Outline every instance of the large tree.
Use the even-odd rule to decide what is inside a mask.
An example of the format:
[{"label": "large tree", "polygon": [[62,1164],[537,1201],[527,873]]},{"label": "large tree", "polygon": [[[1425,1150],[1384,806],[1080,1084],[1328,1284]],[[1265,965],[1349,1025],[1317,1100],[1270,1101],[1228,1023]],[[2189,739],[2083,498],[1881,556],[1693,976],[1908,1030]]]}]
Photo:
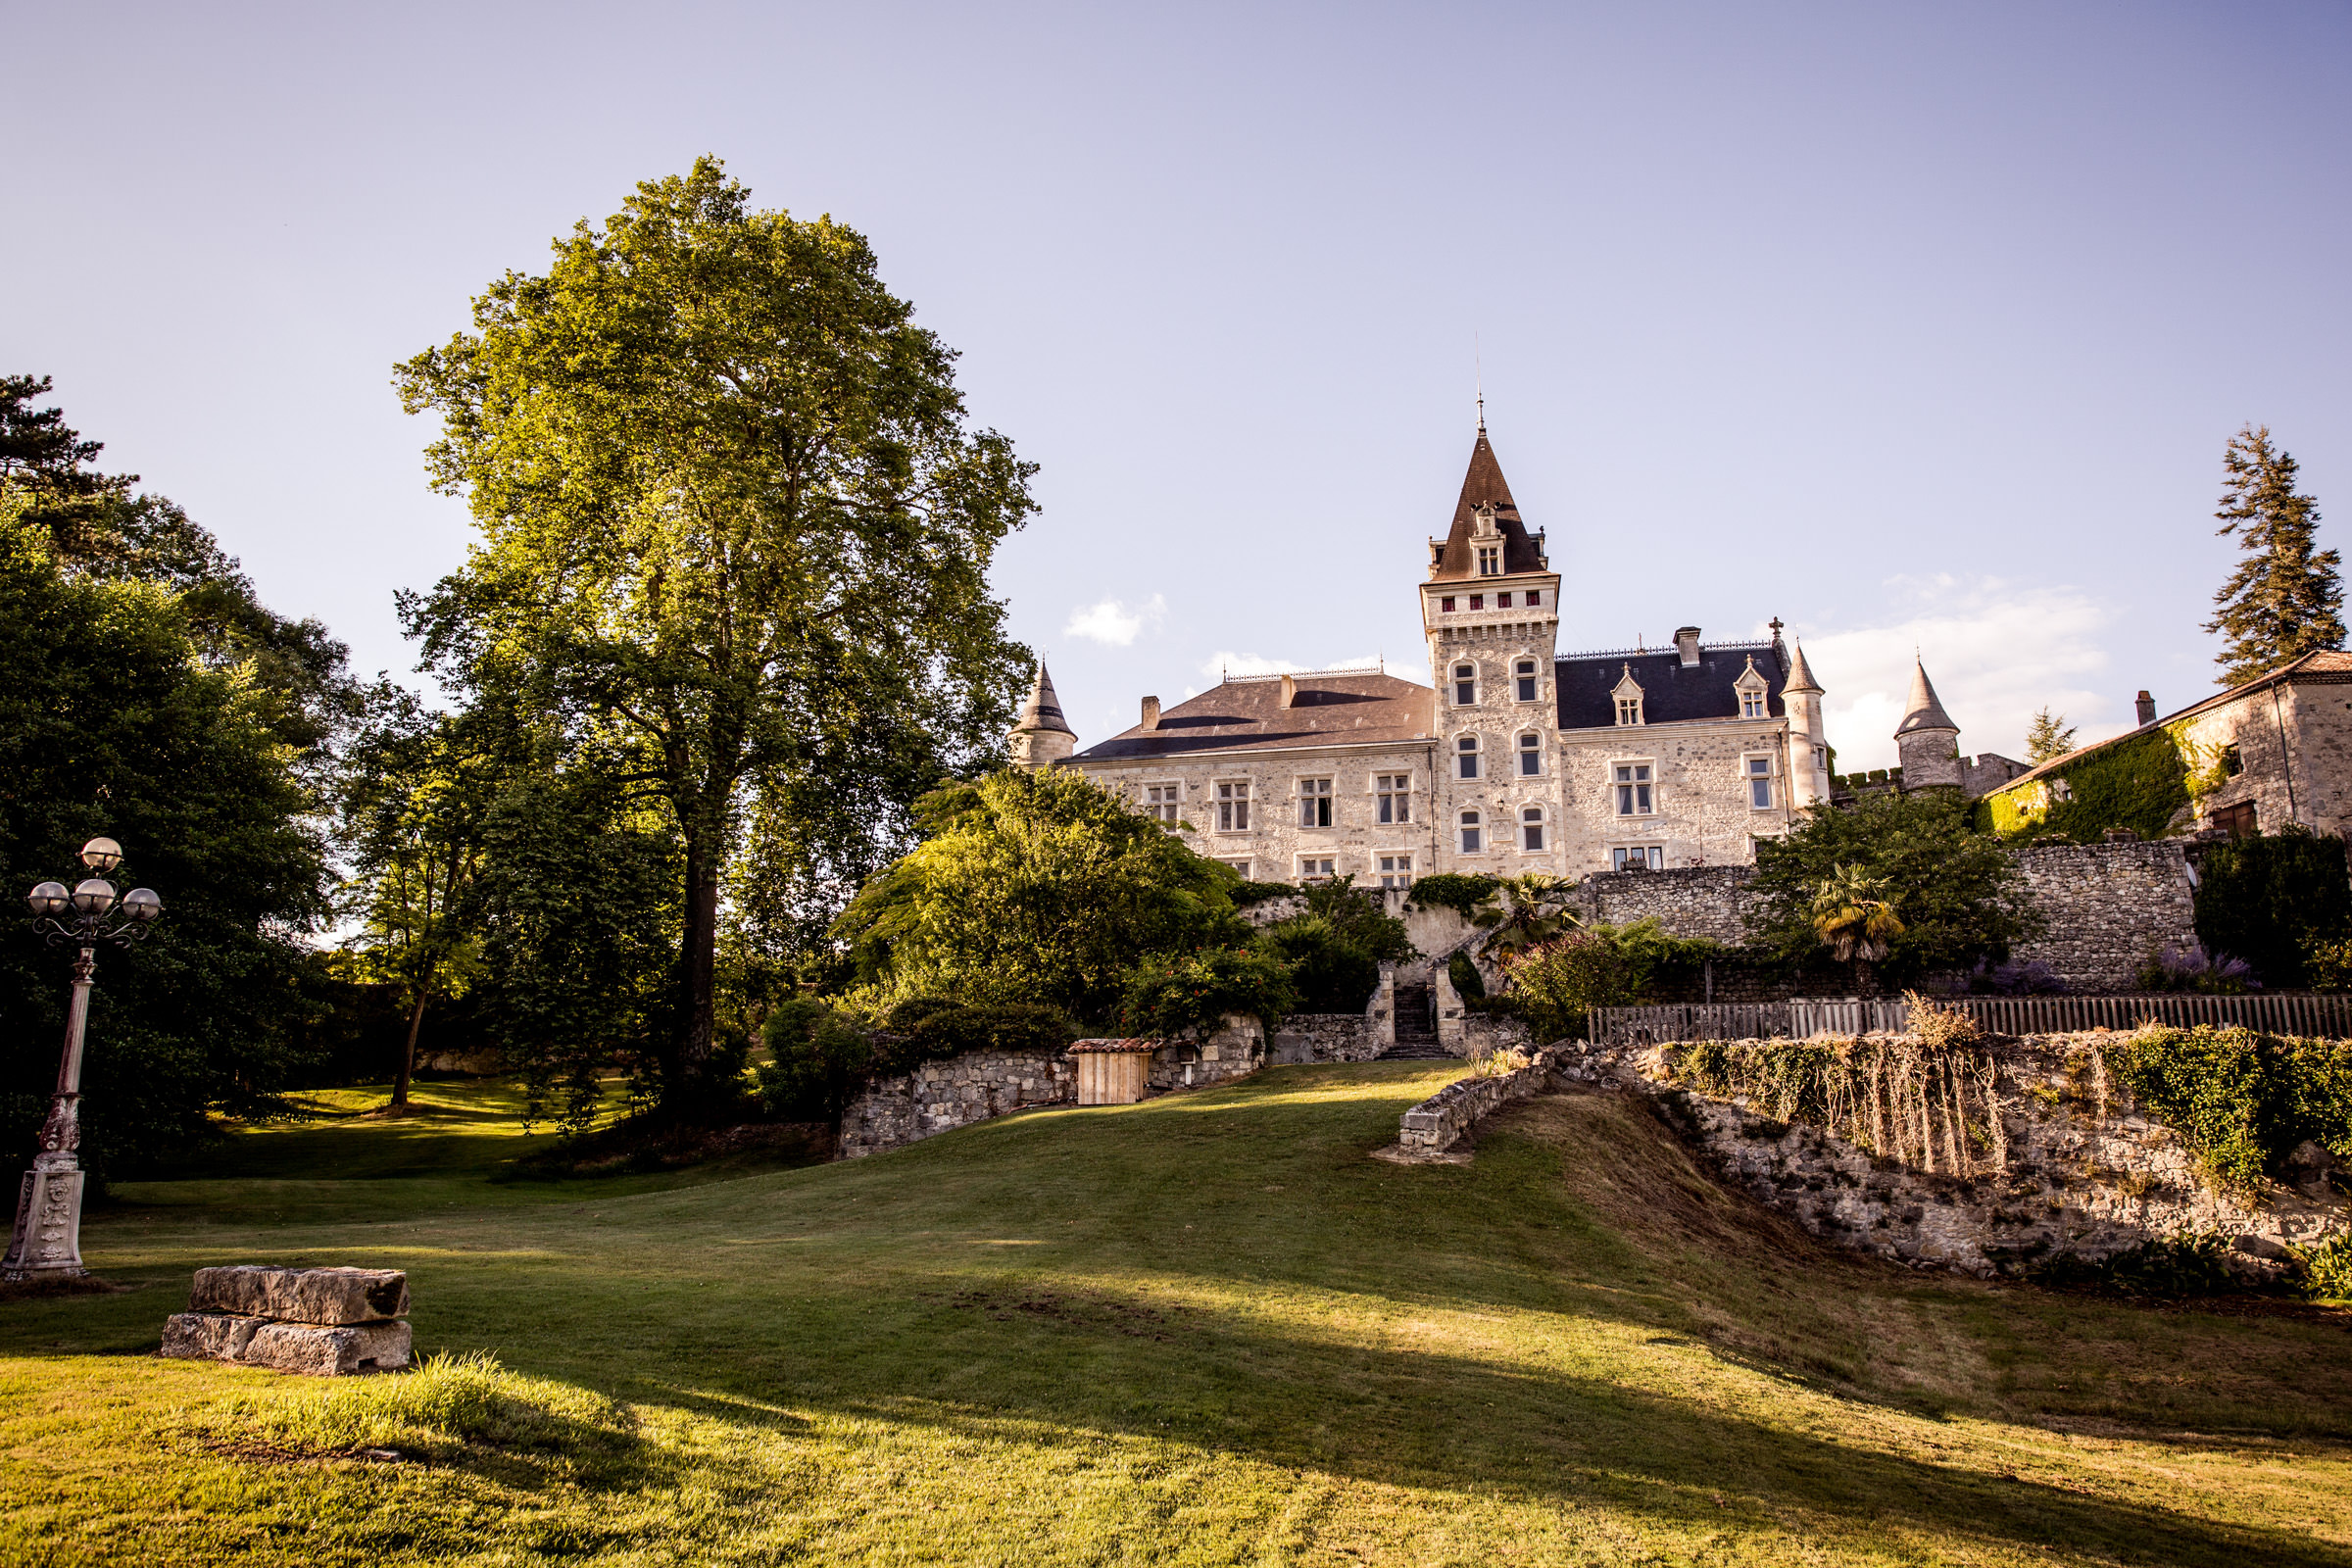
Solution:
[{"label": "large tree", "polygon": [[2314,498],[2297,492],[2298,464],[2289,454],[2274,446],[2269,428],[2248,425],[2231,438],[2225,452],[2226,484],[2217,514],[2220,536],[2236,536],[2243,557],[2216,597],[2217,614],[2204,628],[2228,639],[2216,660],[2223,667],[2225,685],[2241,684],[2312,651],[2340,649],[2345,641],[2339,551],[2315,549],[2319,513]]},{"label": "large tree", "polygon": [[474,302],[472,329],[398,368],[406,407],[441,416],[442,434],[427,450],[436,486],[468,499],[482,535],[466,568],[406,608],[442,680],[476,703],[511,704],[552,716],[581,755],[610,755],[617,787],[662,805],[680,840],[683,916],[664,1091],[678,1108],[699,1103],[710,1077],[717,922],[723,878],[751,816],[808,899],[821,902],[899,845],[913,797],[997,753],[1024,660],[985,580],[996,546],[1033,511],[1025,466],[1001,434],[971,429],[947,348],[882,284],[865,239],[842,224],[752,210],[745,190],[706,157],[688,174],[645,183],[600,230],[584,221],[559,242],[547,273],[509,273]]}]

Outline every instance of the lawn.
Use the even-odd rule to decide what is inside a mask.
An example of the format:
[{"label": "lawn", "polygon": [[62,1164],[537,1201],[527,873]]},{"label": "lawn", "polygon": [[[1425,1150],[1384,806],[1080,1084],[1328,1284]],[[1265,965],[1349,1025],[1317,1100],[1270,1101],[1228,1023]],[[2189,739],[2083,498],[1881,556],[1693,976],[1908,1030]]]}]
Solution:
[{"label": "lawn", "polygon": [[[861,1162],[789,1169],[735,1166],[561,1182],[499,1181],[522,1146],[509,1090],[433,1086],[434,1115],[242,1131],[203,1173],[122,1188],[84,1243],[120,1295],[0,1302],[0,1561],[11,1563],[2352,1563],[2352,1323],[2326,1311],[2169,1310],[1912,1274],[1831,1252],[1703,1179],[1641,1107],[1603,1095],[1545,1098],[1494,1119],[1469,1164],[1400,1167],[1365,1157],[1453,1067],[1399,1063],[1270,1070],[1237,1084],[1129,1106],[1028,1112]],[[505,1369],[325,1384],[151,1355],[194,1267],[236,1260],[405,1267],[420,1349],[493,1353]]]}]

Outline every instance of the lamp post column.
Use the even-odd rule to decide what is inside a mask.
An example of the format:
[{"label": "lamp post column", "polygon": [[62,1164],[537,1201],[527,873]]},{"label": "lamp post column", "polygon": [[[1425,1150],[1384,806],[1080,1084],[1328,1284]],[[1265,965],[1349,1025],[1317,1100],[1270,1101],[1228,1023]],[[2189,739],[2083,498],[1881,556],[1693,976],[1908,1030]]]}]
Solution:
[{"label": "lamp post column", "polygon": [[65,1043],[55,1099],[40,1135],[40,1148],[23,1180],[14,1229],[5,1258],[0,1258],[0,1279],[19,1280],[41,1277],[78,1277],[88,1274],[77,1248],[84,1177],[78,1166],[78,1085],[95,954],[94,947],[82,946],[74,968]]}]

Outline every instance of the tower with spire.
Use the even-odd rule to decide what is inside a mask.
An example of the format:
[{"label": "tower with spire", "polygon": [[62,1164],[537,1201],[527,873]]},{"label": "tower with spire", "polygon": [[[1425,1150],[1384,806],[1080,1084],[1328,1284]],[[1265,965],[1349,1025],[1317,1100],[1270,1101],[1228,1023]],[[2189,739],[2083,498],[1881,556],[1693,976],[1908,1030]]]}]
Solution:
[{"label": "tower with spire", "polygon": [[1960,730],[1944,710],[1920,661],[1915,658],[1915,668],[1903,716],[1895,732],[1905,790],[1941,787],[1960,788],[1964,783],[1957,743]]},{"label": "tower with spire", "polygon": [[1021,709],[1010,733],[1011,765],[1026,771],[1041,771],[1068,759],[1076,750],[1076,737],[1065,719],[1049,672],[1040,658],[1035,674],[1031,693]]},{"label": "tower with spire", "polygon": [[1782,694],[1788,725],[1788,771],[1790,805],[1796,810],[1831,802],[1833,790],[1823,710],[1824,692],[1805,660],[1800,640],[1794,643],[1792,659]]}]

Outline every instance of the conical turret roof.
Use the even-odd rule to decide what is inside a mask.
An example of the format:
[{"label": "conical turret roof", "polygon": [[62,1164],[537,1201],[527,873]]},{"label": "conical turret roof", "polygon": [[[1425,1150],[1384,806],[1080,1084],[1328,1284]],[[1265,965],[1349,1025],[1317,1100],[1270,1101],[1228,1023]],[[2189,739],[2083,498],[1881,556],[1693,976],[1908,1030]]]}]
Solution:
[{"label": "conical turret roof", "polygon": [[1050,675],[1041,659],[1038,663],[1031,693],[1020,711],[1015,728],[1022,731],[1043,730],[1073,734],[1066,722]]},{"label": "conical turret roof", "polygon": [[1434,581],[1466,578],[1474,574],[1476,564],[1472,542],[1475,511],[1483,505],[1494,509],[1496,529],[1504,545],[1503,570],[1510,573],[1547,570],[1535,541],[1528,534],[1493,448],[1482,417],[1447,539],[1431,577]]},{"label": "conical turret roof", "polygon": [[1924,663],[1915,662],[1915,669],[1904,715],[1894,734],[1896,740],[1917,732],[1940,730],[1958,734],[1958,727],[1945,711],[1924,669]]},{"label": "conical turret roof", "polygon": [[1814,677],[1804,657],[1800,641],[1793,644],[1793,659],[1783,689],[1784,693],[1796,692],[1822,693],[1823,689]]}]

